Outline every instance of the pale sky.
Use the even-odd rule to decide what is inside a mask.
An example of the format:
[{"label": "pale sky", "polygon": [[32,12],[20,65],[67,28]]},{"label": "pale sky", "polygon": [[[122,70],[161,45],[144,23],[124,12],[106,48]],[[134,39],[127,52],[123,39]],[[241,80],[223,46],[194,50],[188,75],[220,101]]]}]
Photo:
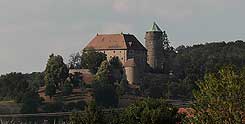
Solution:
[{"label": "pale sky", "polygon": [[27,73],[35,71],[43,71],[47,62],[48,56],[52,53],[62,55],[66,61],[71,54],[80,50],[98,33],[119,33],[121,32],[134,34],[144,45],[144,35],[155,20],[162,30],[166,30],[173,46],[176,47],[180,45],[190,45],[204,43],[214,41],[232,41],[240,39],[245,40],[245,0],[87,0],[89,1],[81,0],[0,0],[0,74],[4,74],[10,72],[20,72]]}]

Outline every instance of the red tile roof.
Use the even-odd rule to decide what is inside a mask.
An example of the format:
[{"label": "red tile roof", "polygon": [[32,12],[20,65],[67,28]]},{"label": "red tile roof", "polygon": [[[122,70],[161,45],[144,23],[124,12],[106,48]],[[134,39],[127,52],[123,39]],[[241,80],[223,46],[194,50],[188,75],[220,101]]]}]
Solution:
[{"label": "red tile roof", "polygon": [[146,50],[146,49],[137,39],[134,35],[128,34],[97,34],[89,43],[85,48],[86,49],[92,48],[98,50],[106,50],[123,49],[127,49],[142,50]]}]

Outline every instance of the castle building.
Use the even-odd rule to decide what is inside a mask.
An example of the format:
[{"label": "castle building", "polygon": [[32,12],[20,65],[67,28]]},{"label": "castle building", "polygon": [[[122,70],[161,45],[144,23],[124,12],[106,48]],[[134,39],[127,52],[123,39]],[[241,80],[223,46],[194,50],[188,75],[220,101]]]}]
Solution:
[{"label": "castle building", "polygon": [[140,75],[141,77],[147,67],[147,63],[151,68],[156,69],[160,69],[162,66],[162,57],[163,41],[162,39],[163,33],[159,26],[154,22],[150,29],[146,32],[145,37],[145,44],[146,48],[144,47],[134,35],[130,34],[97,34],[88,44],[84,49],[85,51],[88,50],[94,49],[95,51],[105,53],[107,56],[107,60],[110,60],[112,57],[117,56],[123,64],[127,78],[129,84],[135,84],[139,83]]},{"label": "castle building", "polygon": [[122,34],[97,34],[88,44],[84,49],[85,50],[93,49],[99,52],[105,53],[107,56],[107,60],[110,60],[112,57],[117,56],[120,60],[124,66],[126,75],[129,83],[133,84],[137,83],[138,75],[138,74],[143,72],[146,66],[147,60],[147,51],[146,49],[139,41],[134,35],[120,33]]},{"label": "castle building", "polygon": [[159,69],[162,68],[162,61],[163,43],[163,38],[162,40],[163,33],[162,31],[156,23],[154,22],[151,28],[146,32],[145,37],[145,44],[147,51],[147,62],[151,68],[155,69]]}]

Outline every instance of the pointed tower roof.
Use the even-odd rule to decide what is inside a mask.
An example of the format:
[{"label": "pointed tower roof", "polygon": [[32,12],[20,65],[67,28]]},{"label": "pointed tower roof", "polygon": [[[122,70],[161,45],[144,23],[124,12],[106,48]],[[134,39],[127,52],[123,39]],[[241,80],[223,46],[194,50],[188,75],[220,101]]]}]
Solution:
[{"label": "pointed tower roof", "polygon": [[162,31],[156,23],[157,22],[154,22],[150,29],[149,28],[148,32],[162,32]]}]

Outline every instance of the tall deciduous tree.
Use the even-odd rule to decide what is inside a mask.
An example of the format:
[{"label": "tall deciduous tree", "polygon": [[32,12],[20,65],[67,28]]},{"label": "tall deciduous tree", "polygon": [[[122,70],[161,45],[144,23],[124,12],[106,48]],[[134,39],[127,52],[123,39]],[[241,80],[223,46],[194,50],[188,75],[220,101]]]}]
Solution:
[{"label": "tall deciduous tree", "polygon": [[[46,66],[45,73],[45,78],[44,76],[46,86],[49,87],[53,87],[54,85],[56,89],[61,89],[61,87],[68,76],[68,71],[69,71],[66,65],[63,61],[63,59],[60,55],[54,56],[56,55],[52,54],[49,57],[49,59]],[[49,95],[51,95],[50,93]]]},{"label": "tall deciduous tree", "polygon": [[95,76],[95,81],[98,81],[110,84],[114,83],[112,79],[111,68],[111,67],[108,61],[106,60],[104,60],[101,64]]},{"label": "tall deciduous tree", "polygon": [[99,52],[97,52],[93,49],[87,49],[87,50],[83,52],[81,59],[81,64],[82,68],[84,68],[89,69],[93,74],[97,74],[96,73],[102,61],[106,60],[106,54]]},{"label": "tall deciduous tree", "polygon": [[228,66],[218,71],[220,72],[216,73],[211,73],[206,75],[204,81],[198,83],[199,90],[195,91],[194,94],[195,100],[194,109],[196,110],[194,118],[190,118],[193,123],[204,124],[238,124],[245,123],[243,120],[245,119],[245,96],[245,70],[239,72],[234,70],[232,66]]},{"label": "tall deciduous tree", "polygon": [[96,74],[94,83],[95,93],[95,100],[97,105],[105,107],[114,107],[118,105],[118,96],[116,90],[116,86],[114,84],[114,80],[112,80],[111,72],[111,68],[109,62],[106,60],[102,62],[100,68],[99,68],[97,73]]},{"label": "tall deciduous tree", "polygon": [[123,73],[123,68],[122,64],[120,60],[116,55],[115,57],[111,57],[113,58],[109,61],[111,68],[112,76],[114,80],[119,82],[122,78],[124,71]]}]

